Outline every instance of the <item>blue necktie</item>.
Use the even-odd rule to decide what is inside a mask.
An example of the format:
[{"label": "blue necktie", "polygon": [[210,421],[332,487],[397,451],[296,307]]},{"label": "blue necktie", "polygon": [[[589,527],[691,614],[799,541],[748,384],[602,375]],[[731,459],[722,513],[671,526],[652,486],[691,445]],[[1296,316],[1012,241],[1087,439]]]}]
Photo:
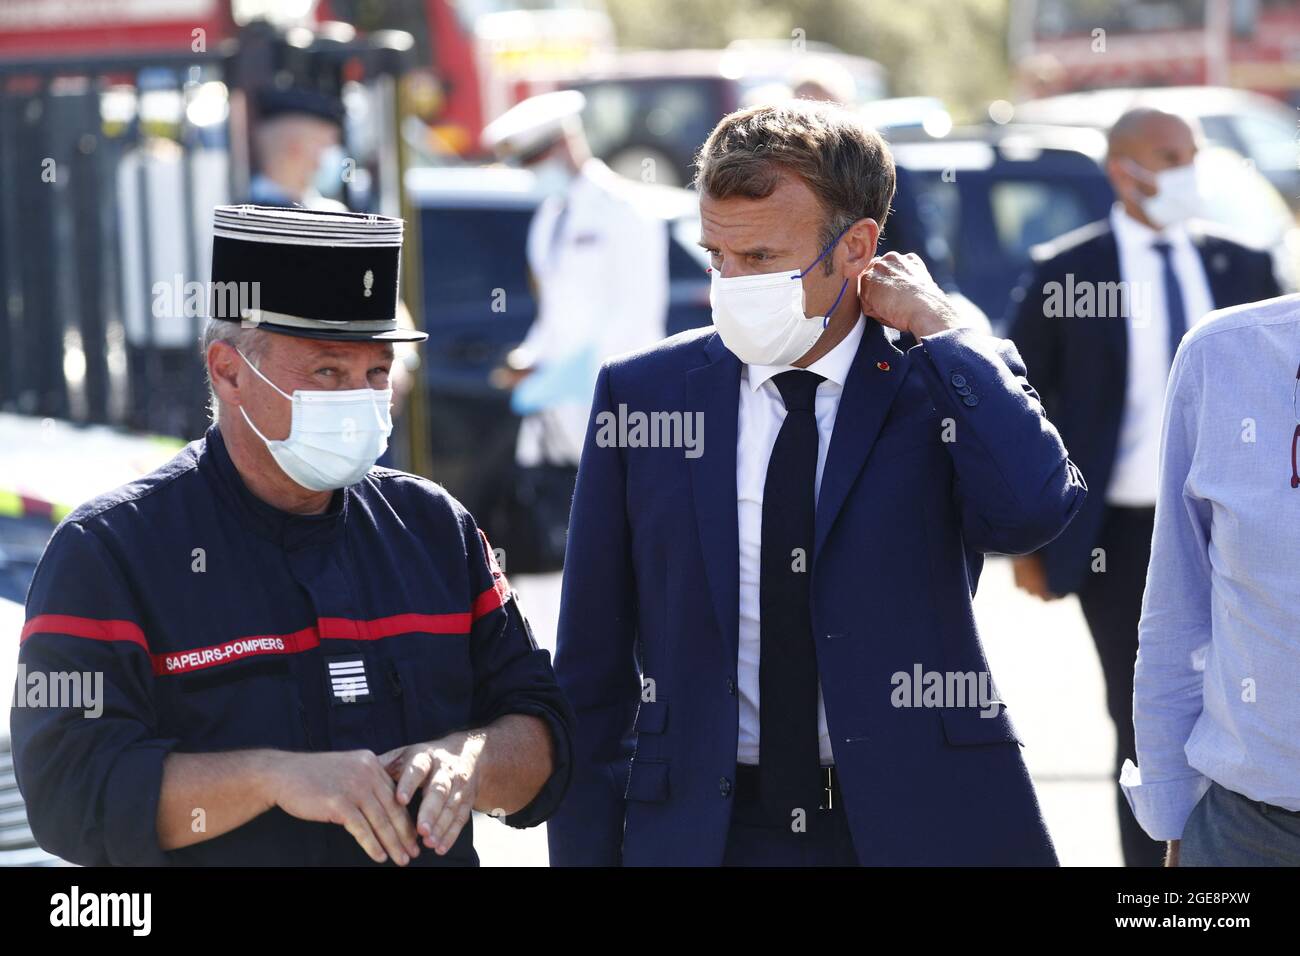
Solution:
[{"label": "blue necktie", "polygon": [[813,401],[822,376],[805,370],[792,370],[775,375],[773,381],[780,392],[787,412],[770,455],[763,492],[760,558],[760,740],[759,787],[762,804],[770,812],[788,821],[796,807],[810,814],[820,803],[819,749],[817,707],[818,673],[812,627],[809,584],[815,528],[815,492],[819,437]]},{"label": "blue necktie", "polygon": [[1167,240],[1159,240],[1152,245],[1161,257],[1165,305],[1168,322],[1169,356],[1170,364],[1187,329],[1186,313],[1180,285],[1172,263],[1172,246]]}]

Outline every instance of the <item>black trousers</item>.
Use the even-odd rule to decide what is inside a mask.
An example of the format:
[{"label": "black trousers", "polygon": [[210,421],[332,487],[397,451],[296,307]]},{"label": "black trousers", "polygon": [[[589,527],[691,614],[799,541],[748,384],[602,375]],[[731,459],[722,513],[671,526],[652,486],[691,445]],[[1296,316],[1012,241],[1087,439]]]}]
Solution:
[{"label": "black trousers", "polygon": [[1108,711],[1117,732],[1114,772],[1123,858],[1127,866],[1160,866],[1164,860],[1164,844],[1148,837],[1136,820],[1118,784],[1119,772],[1126,758],[1136,761],[1132,712],[1134,673],[1138,644],[1138,629],[1154,524],[1154,509],[1108,506],[1096,547],[1104,550],[1105,571],[1090,571],[1078,596],[1101,662],[1106,686]]},{"label": "black trousers", "polygon": [[854,848],[842,799],[837,786],[829,810],[810,808],[797,826],[793,816],[774,816],[764,808],[759,800],[756,767],[738,767],[734,806],[722,866],[784,867],[859,866],[859,861]]}]

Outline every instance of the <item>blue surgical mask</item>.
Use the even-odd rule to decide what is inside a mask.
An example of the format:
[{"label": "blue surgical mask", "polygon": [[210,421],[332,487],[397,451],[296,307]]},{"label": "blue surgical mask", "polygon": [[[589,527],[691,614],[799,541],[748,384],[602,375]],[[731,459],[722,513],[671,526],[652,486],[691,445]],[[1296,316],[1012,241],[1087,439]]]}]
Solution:
[{"label": "blue surgical mask", "polygon": [[343,192],[343,177],[345,170],[346,154],[340,145],[332,144],[324,149],[320,155],[313,185],[317,192],[326,197],[336,197]]}]

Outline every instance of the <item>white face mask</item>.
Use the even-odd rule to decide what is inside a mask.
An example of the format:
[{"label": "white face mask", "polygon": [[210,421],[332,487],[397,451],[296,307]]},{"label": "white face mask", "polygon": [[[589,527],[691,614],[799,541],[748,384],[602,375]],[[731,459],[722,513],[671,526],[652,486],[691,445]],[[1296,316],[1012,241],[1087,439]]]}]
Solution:
[{"label": "white face mask", "polygon": [[819,339],[846,290],[848,283],[846,279],[835,301],[825,316],[806,316],[802,277],[812,270],[834,247],[844,232],[841,232],[807,269],[725,278],[713,269],[710,292],[713,321],[726,347],[745,363],[757,365],[788,365],[808,352]]},{"label": "white face mask", "polygon": [[392,431],[391,410],[392,389],[296,390],[290,396],[273,384],[239,351],[240,355],[253,371],[277,392],[293,403],[289,437],[282,440],[268,440],[253,423],[242,406],[240,410],[250,427],[263,440],[275,461],[292,480],[311,491],[329,491],[359,482],[387,448],[387,440]]},{"label": "white face mask", "polygon": [[530,167],[535,175],[538,189],[543,195],[547,197],[564,193],[568,188],[573,177],[573,173],[564,160],[558,157],[553,157],[541,161]]},{"label": "white face mask", "polygon": [[1163,229],[1202,214],[1203,206],[1203,193],[1198,164],[1194,161],[1188,164],[1163,170],[1154,174],[1131,160],[1124,159],[1126,166],[1134,176],[1157,188],[1156,195],[1141,198],[1140,202],[1144,213],[1158,228]]}]

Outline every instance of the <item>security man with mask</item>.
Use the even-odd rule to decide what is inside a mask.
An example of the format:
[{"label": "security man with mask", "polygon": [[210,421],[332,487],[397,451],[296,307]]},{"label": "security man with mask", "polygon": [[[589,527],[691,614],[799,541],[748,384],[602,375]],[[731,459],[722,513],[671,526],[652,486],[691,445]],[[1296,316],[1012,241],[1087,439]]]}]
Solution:
[{"label": "security man with mask", "polygon": [[668,239],[666,222],[653,210],[654,191],[617,175],[591,153],[579,118],[586,97],[579,91],[560,91],[526,99],[486,126],[482,142],[505,160],[534,172],[543,200],[530,225],[526,253],[539,298],[537,316],[522,344],[493,378],[498,384],[513,388],[512,408],[523,417],[515,456],[520,465],[556,464],[576,467],[581,454],[593,386],[600,363],[615,354],[650,345],[664,336],[668,298]]},{"label": "security man with mask", "polygon": [[27,675],[103,674],[102,715],[92,716],[64,701],[12,711],[12,741],[17,776],[37,842],[51,852],[78,864],[475,865],[470,810],[490,812],[516,828],[537,825],[555,810],[569,779],[571,714],[485,537],[469,514],[437,485],[416,476],[374,466],[390,434],[388,377],[394,342],[425,339],[395,322],[402,220],[370,215],[228,205],[215,210],[212,302],[202,348],[214,398],[215,424],[160,470],[78,507],[56,530],[30,585],[19,659]]},{"label": "security man with mask", "polygon": [[[1014,293],[1010,337],[1016,342],[1050,417],[1094,490],[1071,526],[1055,542],[1013,561],[1017,585],[1042,600],[1077,593],[1099,655],[1107,687],[1108,712],[1116,730],[1115,778],[1126,760],[1135,759],[1133,699],[1139,623],[1153,535],[1163,409],[1170,367],[1185,333],[1212,310],[1280,295],[1269,253],[1250,249],[1198,219],[1206,186],[1197,158],[1201,136],[1194,121],[1141,105],[1123,114],[1109,132],[1106,171],[1118,199],[1107,218],[1073,231],[1035,250],[1036,266]],[[1115,790],[1123,856],[1127,866],[1157,866],[1166,847],[1145,835],[1117,784]]]}]

